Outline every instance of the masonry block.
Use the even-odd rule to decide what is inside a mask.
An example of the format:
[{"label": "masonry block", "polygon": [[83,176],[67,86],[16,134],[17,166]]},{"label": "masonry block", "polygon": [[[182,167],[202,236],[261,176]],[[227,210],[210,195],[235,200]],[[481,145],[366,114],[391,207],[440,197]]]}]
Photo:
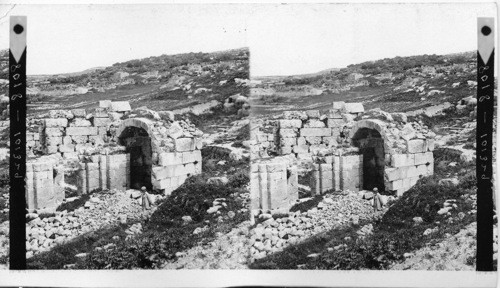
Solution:
[{"label": "masonry block", "polygon": [[93,120],[93,126],[99,127],[103,126],[107,126],[108,125],[112,122],[110,118],[100,118],[94,117]]},{"label": "masonry block", "polygon": [[418,165],[417,168],[417,173],[419,176],[422,175],[424,176],[427,175],[428,171],[427,173],[427,165],[423,164],[422,165]]},{"label": "masonry block", "polygon": [[305,112],[308,118],[319,118],[320,116],[320,114],[319,110],[306,110]]},{"label": "masonry block", "polygon": [[66,135],[71,136],[82,136],[97,135],[98,131],[97,127],[70,127],[66,128]]},{"label": "masonry block", "polygon": [[71,112],[74,116],[75,117],[83,117],[83,119],[86,115],[86,110],[84,109],[72,109]]},{"label": "masonry block", "polygon": [[311,136],[307,137],[304,137],[307,144],[312,145],[318,145],[322,143],[322,137],[316,136]]},{"label": "masonry block", "polygon": [[195,143],[193,138],[178,138],[174,140],[175,146],[176,151],[181,152],[195,150]]},{"label": "masonry block", "polygon": [[53,127],[51,128],[45,128],[45,133],[46,137],[59,137],[63,136],[63,134],[64,128],[60,127]]},{"label": "masonry block", "polygon": [[320,136],[318,137],[325,136],[331,136],[331,129],[327,128],[302,128],[304,129],[300,129],[300,136],[305,136],[303,137],[312,136]]},{"label": "masonry block", "polygon": [[182,163],[187,164],[185,163],[190,163],[201,162],[202,160],[201,150],[193,150],[195,151],[183,152],[182,153]]},{"label": "masonry block", "polygon": [[292,146],[297,145],[297,138],[293,137],[294,138],[286,138],[282,137],[284,138],[280,138],[280,145],[285,146]]},{"label": "masonry block", "polygon": [[60,144],[62,144],[62,137],[46,137],[45,140],[45,144],[48,146],[56,146]]},{"label": "masonry block", "polygon": [[293,152],[299,154],[308,153],[309,151],[309,146],[307,145],[295,145],[297,146],[293,146]]},{"label": "masonry block", "polygon": [[342,118],[329,118],[327,121],[327,127],[332,128],[339,128],[343,127],[346,123]]},{"label": "masonry block", "polygon": [[407,151],[410,153],[421,153],[426,152],[425,141],[426,140],[420,139],[413,139],[406,142],[407,146]]},{"label": "masonry block", "polygon": [[302,126],[302,121],[298,119],[292,119],[290,120],[279,120],[279,127],[280,129],[285,128],[301,128]]},{"label": "masonry block", "polygon": [[280,137],[297,137],[298,135],[298,129],[296,128],[282,128],[284,129],[280,129],[279,132]]},{"label": "masonry block", "polygon": [[401,169],[399,168],[387,168],[384,170],[384,174],[386,181],[391,181],[400,180],[401,178]]},{"label": "masonry block", "polygon": [[48,128],[55,127],[66,127],[68,124],[68,120],[65,118],[56,118],[52,119],[45,119],[44,122],[44,127]]},{"label": "masonry block", "polygon": [[164,152],[159,154],[159,162],[160,166],[167,166],[174,165],[178,165],[183,163],[183,154],[178,152]]},{"label": "masonry block", "polygon": [[305,122],[303,127],[306,128],[324,128],[326,126],[324,122],[319,120],[320,119],[310,119]]},{"label": "masonry block", "polygon": [[391,191],[395,191],[402,188],[403,186],[403,180],[399,179],[401,180],[397,180],[389,182],[385,189],[387,189]]}]

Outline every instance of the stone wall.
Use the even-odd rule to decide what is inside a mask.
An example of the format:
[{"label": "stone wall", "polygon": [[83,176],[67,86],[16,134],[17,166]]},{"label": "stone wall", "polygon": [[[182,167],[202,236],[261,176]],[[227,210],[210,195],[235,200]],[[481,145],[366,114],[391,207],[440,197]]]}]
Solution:
[{"label": "stone wall", "polygon": [[310,159],[311,155],[317,154],[322,150],[329,149],[337,146],[342,143],[342,139],[341,134],[344,128],[348,123],[353,122],[355,118],[364,112],[363,106],[359,103],[354,103],[334,102],[333,107],[327,115],[320,115],[319,110],[297,111],[288,111],[283,113],[283,119],[277,120],[277,126],[275,132],[275,140],[277,144],[277,152],[281,155],[293,154],[300,159]]},{"label": "stone wall", "polygon": [[[64,171],[76,171],[76,185],[80,194],[84,194],[101,189],[116,189],[123,190],[131,188],[131,153],[136,153],[137,147],[126,142],[141,140],[141,152],[148,163],[143,168],[152,170],[144,173],[149,179],[152,188],[168,194],[183,184],[187,177],[201,173],[202,167],[201,149],[202,145],[201,136],[204,134],[188,121],[175,121],[173,114],[168,111],[155,111],[142,107],[132,110],[129,103],[124,101],[119,102],[101,101],[99,107],[90,112],[84,109],[62,110],[54,110],[40,116],[39,120],[32,128],[39,128],[39,133],[28,133],[28,151],[41,147],[41,153],[48,155],[41,158],[34,158],[34,153],[29,153],[29,161],[36,163],[45,157],[50,157],[52,165],[42,168],[34,164],[33,171],[29,171],[26,179],[28,184],[26,189],[28,205],[31,209],[48,208],[56,208],[64,198]],[[53,175],[62,175],[62,178],[49,177],[55,166],[60,167]]]},{"label": "stone wall", "polygon": [[321,161],[326,163],[313,164],[313,180],[311,184],[311,191],[313,196],[322,194],[329,190],[339,191],[344,190],[358,191],[362,189],[361,187],[363,179],[363,159],[362,155],[331,156],[324,156]]},{"label": "stone wall", "polygon": [[259,210],[275,212],[284,212],[289,210],[296,202],[298,198],[298,181],[297,166],[290,166],[285,162],[265,162],[263,163],[255,163],[251,165],[250,190],[252,210]]},{"label": "stone wall", "polygon": [[86,109],[75,109],[71,110],[53,110],[48,113],[48,118],[44,119],[41,136],[40,138],[44,154],[50,154],[59,153],[65,158],[78,158],[79,154],[92,153],[103,143],[108,131],[107,125],[111,123],[107,113],[102,109],[98,109],[92,114],[87,115]]},{"label": "stone wall", "polygon": [[50,159],[46,159],[42,158],[35,162],[27,162],[26,165],[26,191],[25,189],[28,210],[32,211],[36,209],[51,208],[55,208],[62,202],[65,197],[64,186],[64,168],[56,163],[57,161]]},{"label": "stone wall", "polygon": [[[434,165],[433,155],[434,145],[434,133],[421,123],[412,122],[408,123],[405,113],[388,113],[378,109],[373,109],[365,112],[361,103],[354,103],[334,102],[327,115],[321,115],[318,110],[302,111],[289,111],[284,113],[280,119],[275,120],[274,142],[276,146],[278,154],[292,156],[298,161],[309,161],[313,163],[313,169],[312,194],[321,194],[330,189],[355,191],[377,187],[381,190],[390,191],[400,195],[412,187],[421,176],[433,175]],[[260,146],[259,139],[260,135],[257,131],[255,138]]]},{"label": "stone wall", "polygon": [[78,171],[77,186],[79,194],[86,194],[98,190],[112,189],[125,190],[129,187],[130,169],[130,154],[115,154],[113,155],[94,155],[89,158],[90,162],[81,163],[81,169]]},{"label": "stone wall", "polygon": [[162,190],[164,194],[168,195],[174,190],[184,183],[188,176],[200,174],[202,171],[202,165],[201,144],[197,146],[196,145],[193,140],[189,147],[189,151],[177,152],[164,152],[160,154],[158,163],[153,165],[152,170],[152,183],[154,189]]}]

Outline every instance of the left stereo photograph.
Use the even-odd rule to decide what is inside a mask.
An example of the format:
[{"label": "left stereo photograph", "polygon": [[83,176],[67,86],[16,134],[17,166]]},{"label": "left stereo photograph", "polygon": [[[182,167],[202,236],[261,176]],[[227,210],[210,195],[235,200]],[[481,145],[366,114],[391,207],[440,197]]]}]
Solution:
[{"label": "left stereo photograph", "polygon": [[[3,269],[235,269],[248,266],[250,213],[249,178],[249,72],[249,51],[247,47],[245,23],[247,11],[245,5],[141,5],[90,6],[77,5],[23,6],[1,5],[0,9],[12,16],[1,20],[0,27],[4,35],[16,15],[28,15],[24,44],[29,57],[24,54],[24,98],[24,120],[23,140],[26,146],[18,183],[13,180],[14,124],[16,117],[12,83],[14,47],[20,45],[18,38],[0,39],[0,47],[11,47],[0,51],[0,103],[2,112],[0,126],[0,264]],[[42,19],[30,15],[45,15]]]}]

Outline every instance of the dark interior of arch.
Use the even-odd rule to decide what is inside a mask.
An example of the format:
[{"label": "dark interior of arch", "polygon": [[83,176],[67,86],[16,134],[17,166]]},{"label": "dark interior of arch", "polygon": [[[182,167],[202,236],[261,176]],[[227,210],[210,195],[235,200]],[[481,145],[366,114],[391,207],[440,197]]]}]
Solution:
[{"label": "dark interior of arch", "polygon": [[364,128],[360,128],[354,135],[352,139],[353,145],[359,148],[363,156],[363,176],[362,187],[366,190],[371,190],[376,187],[380,192],[385,190],[384,177],[385,160],[384,141],[379,132],[374,129]]},{"label": "dark interior of arch", "polygon": [[152,154],[151,139],[146,130],[136,127],[126,127],[119,137],[119,143],[126,147],[127,153],[130,153],[130,188],[139,189],[144,185],[150,192],[152,188],[151,178],[152,164]]}]

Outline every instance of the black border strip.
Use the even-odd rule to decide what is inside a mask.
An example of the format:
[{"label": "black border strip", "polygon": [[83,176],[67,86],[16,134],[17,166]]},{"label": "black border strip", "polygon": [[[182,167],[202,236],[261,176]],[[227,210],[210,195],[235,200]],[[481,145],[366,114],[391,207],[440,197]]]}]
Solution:
[{"label": "black border strip", "polygon": [[492,147],[493,134],[494,90],[495,81],[494,72],[494,50],[493,50],[486,64],[478,51],[477,56],[477,116],[476,123],[477,127],[476,138],[476,161],[477,193],[477,244],[476,271],[493,271],[493,194],[492,183],[493,165],[492,158],[493,154]]},{"label": "black border strip", "polygon": [[10,205],[9,210],[10,232],[10,250],[9,259],[10,265],[9,269],[14,270],[26,270],[26,223],[25,225],[26,213],[25,178],[26,172],[26,59],[27,49],[26,47],[18,63],[10,50],[9,52],[9,107],[10,129],[10,164],[9,168],[10,188]]}]

